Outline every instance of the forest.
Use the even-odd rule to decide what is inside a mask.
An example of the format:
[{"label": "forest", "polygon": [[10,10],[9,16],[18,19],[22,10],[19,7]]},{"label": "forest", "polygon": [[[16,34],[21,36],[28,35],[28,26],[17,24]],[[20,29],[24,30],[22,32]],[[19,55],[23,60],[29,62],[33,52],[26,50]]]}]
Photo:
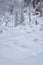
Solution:
[{"label": "forest", "polygon": [[43,65],[43,0],[0,0],[0,65]]}]

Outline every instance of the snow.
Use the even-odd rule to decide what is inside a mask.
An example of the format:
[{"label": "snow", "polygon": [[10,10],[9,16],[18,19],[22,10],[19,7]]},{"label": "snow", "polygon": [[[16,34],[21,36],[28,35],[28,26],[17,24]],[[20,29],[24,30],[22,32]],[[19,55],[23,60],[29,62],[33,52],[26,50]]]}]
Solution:
[{"label": "snow", "polygon": [[3,58],[5,59],[1,58],[1,65],[43,65],[42,61],[43,63],[43,53],[41,53],[35,56],[29,57],[22,59],[18,59],[18,60],[10,58]]},{"label": "snow", "polygon": [[[27,15],[27,12],[25,15],[24,13],[25,19],[24,23],[25,21],[25,25],[21,24],[16,27],[12,27],[15,25],[12,24],[12,20],[8,25],[10,26],[5,27],[3,23],[2,27],[1,25],[0,28],[3,30],[2,33],[0,33],[0,65],[43,65],[43,17],[41,17],[37,16],[37,17],[32,15],[31,18],[32,18],[32,22],[31,23],[33,24],[29,25],[29,19]],[[38,24],[39,25],[35,25],[35,22],[37,18]],[[3,17],[2,20],[4,21]],[[14,22],[14,19],[13,20]]]}]

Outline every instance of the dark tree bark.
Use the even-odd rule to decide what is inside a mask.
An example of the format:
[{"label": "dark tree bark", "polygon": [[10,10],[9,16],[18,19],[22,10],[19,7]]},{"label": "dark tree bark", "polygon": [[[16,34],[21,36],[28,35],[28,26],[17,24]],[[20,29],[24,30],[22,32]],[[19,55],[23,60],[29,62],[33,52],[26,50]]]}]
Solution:
[{"label": "dark tree bark", "polygon": [[36,5],[41,1],[39,0],[33,0],[33,6],[35,9],[35,5]]}]

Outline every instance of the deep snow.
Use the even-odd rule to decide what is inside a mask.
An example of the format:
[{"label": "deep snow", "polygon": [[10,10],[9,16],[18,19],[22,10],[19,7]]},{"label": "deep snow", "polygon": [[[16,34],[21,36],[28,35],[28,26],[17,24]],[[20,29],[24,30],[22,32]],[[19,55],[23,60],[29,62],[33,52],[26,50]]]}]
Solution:
[{"label": "deep snow", "polygon": [[[3,26],[6,24],[4,24],[1,26],[0,27],[3,31],[4,32],[0,33],[0,65],[43,65],[43,17],[35,16],[32,15],[31,17],[32,19],[31,18],[32,21],[30,25],[29,24],[29,17],[27,15],[29,14],[26,13],[24,14],[25,18],[24,16],[25,19],[24,24],[25,25],[21,24],[16,27],[11,26],[13,25],[11,20],[11,24],[9,23],[7,27]],[[36,26],[35,22],[37,18],[38,23]],[[3,21],[4,21],[3,17],[2,20]],[[14,19],[13,20],[14,22]]]}]

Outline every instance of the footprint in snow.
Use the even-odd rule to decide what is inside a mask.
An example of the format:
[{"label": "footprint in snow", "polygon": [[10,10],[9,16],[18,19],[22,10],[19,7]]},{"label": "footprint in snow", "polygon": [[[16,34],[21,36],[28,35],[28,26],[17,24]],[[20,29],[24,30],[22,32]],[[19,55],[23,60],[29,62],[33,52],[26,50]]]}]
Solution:
[{"label": "footprint in snow", "polygon": [[28,47],[24,45],[20,45],[21,48],[28,48]]},{"label": "footprint in snow", "polygon": [[38,39],[36,38],[32,41],[37,42],[38,42]]},{"label": "footprint in snow", "polygon": [[12,43],[15,45],[18,45],[17,42]]},{"label": "footprint in snow", "polygon": [[28,32],[26,33],[30,33],[32,32]]}]

